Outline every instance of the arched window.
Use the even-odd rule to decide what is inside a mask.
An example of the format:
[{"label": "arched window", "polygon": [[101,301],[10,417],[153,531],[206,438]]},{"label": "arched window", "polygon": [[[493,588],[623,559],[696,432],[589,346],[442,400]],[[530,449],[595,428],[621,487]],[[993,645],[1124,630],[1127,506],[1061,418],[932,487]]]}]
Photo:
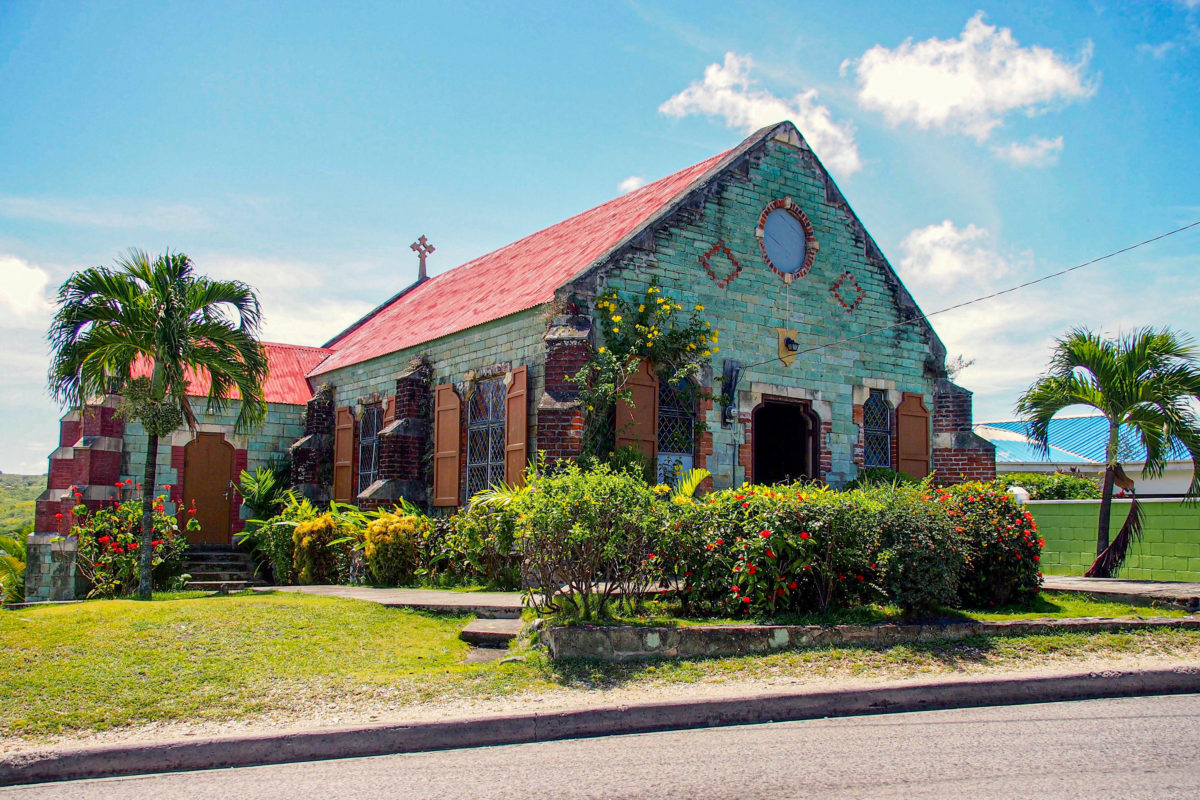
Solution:
[{"label": "arched window", "polygon": [[892,432],[891,409],[886,400],[886,393],[881,390],[872,389],[863,407],[863,420],[865,436],[864,443],[864,467],[892,467],[891,446]]},{"label": "arched window", "polygon": [[662,380],[659,385],[657,431],[657,465],[658,481],[673,486],[679,475],[692,469],[694,461],[695,439],[695,417],[696,399],[695,388],[691,382],[683,381],[673,384]]},{"label": "arched window", "polygon": [[468,400],[466,477],[468,498],[482,490],[487,489],[505,479],[505,402],[506,392],[503,377],[479,380]]},{"label": "arched window", "polygon": [[382,418],[382,408],[380,404],[372,404],[364,407],[359,426],[358,492],[363,492],[375,482],[378,474],[378,435],[381,428]]}]

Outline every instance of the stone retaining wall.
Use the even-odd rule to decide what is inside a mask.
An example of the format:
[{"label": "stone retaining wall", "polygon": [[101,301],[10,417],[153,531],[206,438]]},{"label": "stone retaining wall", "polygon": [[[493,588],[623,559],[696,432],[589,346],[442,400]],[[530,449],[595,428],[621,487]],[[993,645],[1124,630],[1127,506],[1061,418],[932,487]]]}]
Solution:
[{"label": "stone retaining wall", "polygon": [[27,557],[25,579],[25,602],[63,601],[76,599],[76,561],[77,540],[73,537],[63,537],[56,534],[44,534],[34,533],[27,536]]},{"label": "stone retaining wall", "polygon": [[570,626],[548,628],[540,634],[554,659],[583,658],[620,662],[659,658],[720,657],[769,653],[781,650],[836,645],[867,646],[889,646],[909,642],[961,639],[974,636],[1019,635],[1171,628],[1200,629],[1200,615],[1181,618],[1136,619],[1076,618],[1059,620],[1045,619],[995,622],[977,621],[956,621],[926,624],[899,624],[818,626],[726,625],[684,627]]}]

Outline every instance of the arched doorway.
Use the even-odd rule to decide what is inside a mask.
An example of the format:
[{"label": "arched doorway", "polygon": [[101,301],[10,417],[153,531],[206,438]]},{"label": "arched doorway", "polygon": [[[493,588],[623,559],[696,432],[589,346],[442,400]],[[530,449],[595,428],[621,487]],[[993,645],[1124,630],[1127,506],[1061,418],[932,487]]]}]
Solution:
[{"label": "arched doorway", "polygon": [[765,400],[754,411],[752,417],[753,482],[757,484],[770,484],[819,478],[819,460],[818,437],[821,423],[807,401]]},{"label": "arched doorway", "polygon": [[178,512],[180,529],[184,529],[189,518],[187,512],[194,500],[197,511],[195,518],[200,522],[201,531],[186,534],[190,544],[214,544],[227,545],[231,543],[231,515],[232,493],[230,485],[234,478],[234,448],[221,433],[198,433],[194,439],[185,446],[184,457],[183,497]]}]

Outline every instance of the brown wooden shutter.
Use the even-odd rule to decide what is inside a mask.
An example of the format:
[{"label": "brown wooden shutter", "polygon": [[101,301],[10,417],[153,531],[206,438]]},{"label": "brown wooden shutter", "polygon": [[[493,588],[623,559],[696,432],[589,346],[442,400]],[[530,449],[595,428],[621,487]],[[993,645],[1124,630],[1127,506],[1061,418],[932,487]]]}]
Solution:
[{"label": "brown wooden shutter", "polygon": [[352,407],[340,407],[336,409],[335,424],[333,488],[333,499],[338,502],[351,502],[353,498],[354,446],[354,433],[355,421]]},{"label": "brown wooden shutter", "polygon": [[386,399],[384,403],[382,417],[381,428],[386,426],[395,421],[396,405],[396,397],[393,396]]},{"label": "brown wooden shutter", "polygon": [[452,384],[436,386],[434,417],[434,455],[433,506],[459,506],[459,472],[461,445],[461,401]]},{"label": "brown wooden shutter", "polygon": [[898,471],[917,479],[923,478],[930,473],[930,447],[929,414],[921,394],[905,392],[897,412],[898,462]]},{"label": "brown wooden shutter", "polygon": [[528,367],[522,366],[512,371],[512,380],[506,392],[505,409],[505,481],[512,485],[522,485],[528,454]]},{"label": "brown wooden shutter", "polygon": [[629,379],[626,386],[631,392],[632,405],[619,400],[616,409],[616,444],[618,448],[631,445],[639,449],[654,468],[657,452],[658,392],[658,379],[648,361],[643,360],[638,369]]}]

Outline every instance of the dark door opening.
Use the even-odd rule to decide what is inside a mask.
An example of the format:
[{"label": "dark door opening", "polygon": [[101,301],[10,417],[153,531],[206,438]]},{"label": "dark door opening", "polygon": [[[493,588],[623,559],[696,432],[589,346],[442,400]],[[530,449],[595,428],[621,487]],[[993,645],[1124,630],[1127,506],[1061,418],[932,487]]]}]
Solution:
[{"label": "dark door opening", "polygon": [[814,479],[818,477],[819,458],[818,443],[819,421],[806,402],[765,401],[752,413],[753,482],[757,484],[771,484]]}]

